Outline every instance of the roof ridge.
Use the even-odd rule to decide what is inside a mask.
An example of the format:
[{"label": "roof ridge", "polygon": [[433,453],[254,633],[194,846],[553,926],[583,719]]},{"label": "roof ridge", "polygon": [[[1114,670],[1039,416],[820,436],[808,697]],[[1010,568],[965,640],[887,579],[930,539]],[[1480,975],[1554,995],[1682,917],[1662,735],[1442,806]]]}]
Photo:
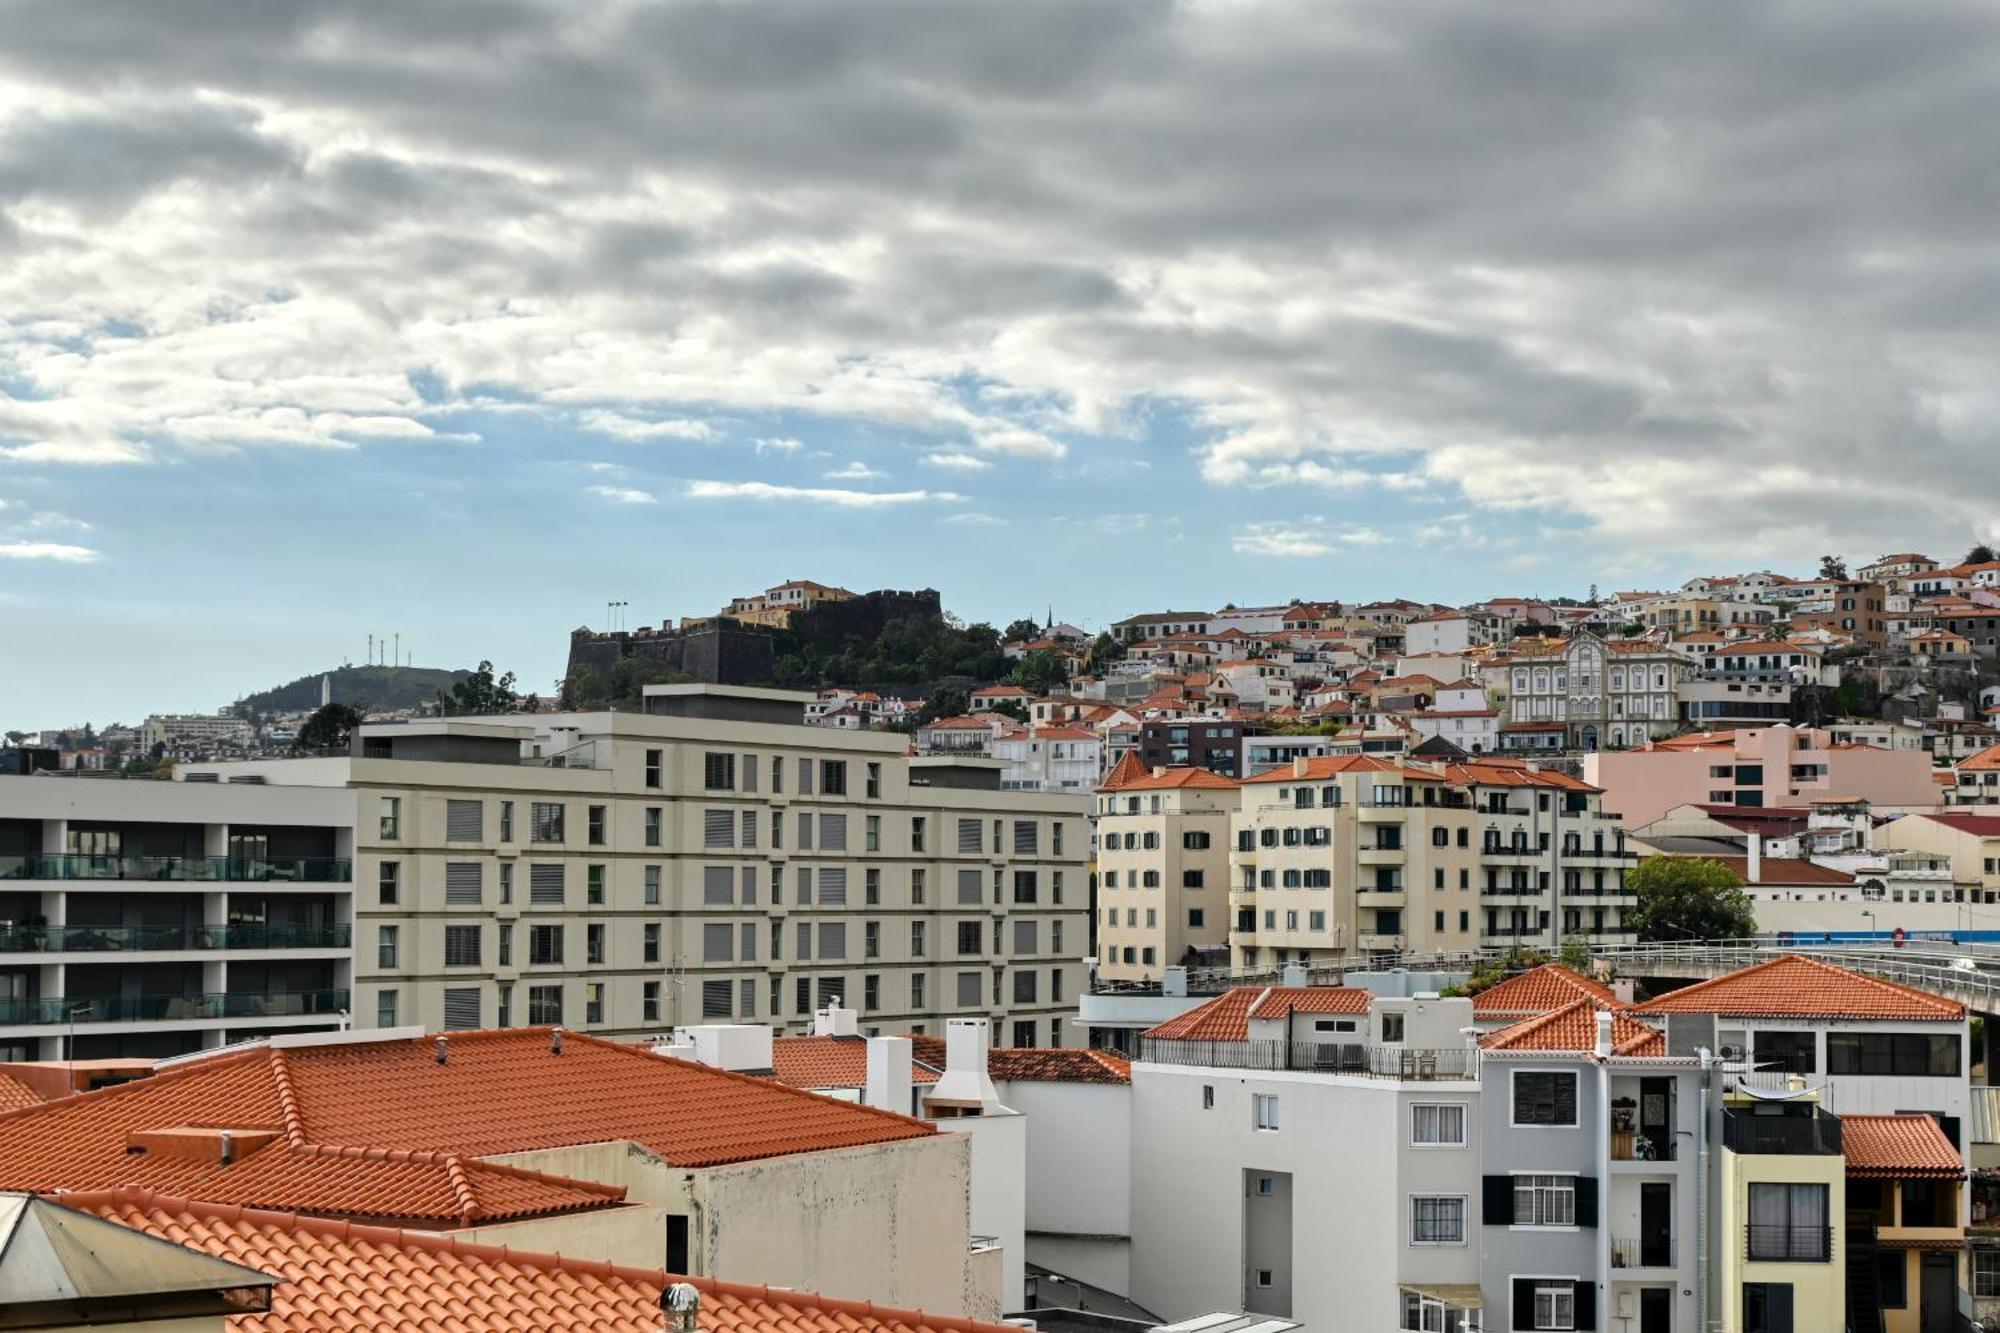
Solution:
[{"label": "roof ridge", "polygon": [[287,1059],[282,1049],[269,1049],[268,1060],[285,1136],[292,1146],[302,1146],[306,1140],[296,1089],[291,1076]]},{"label": "roof ridge", "polygon": [[190,1077],[196,1071],[206,1071],[233,1063],[247,1063],[266,1054],[263,1048],[253,1047],[179,1065],[165,1071],[152,1073],[145,1076],[74,1092],[31,1105],[0,1111],[0,1121],[37,1114],[58,1107],[66,1106],[82,1098],[108,1098],[124,1092],[155,1087]]},{"label": "roof ridge", "polygon": [[463,1221],[470,1222],[484,1211],[477,1194],[468,1178],[464,1163],[455,1153],[446,1157],[443,1164],[446,1177],[459,1208],[459,1215]]},{"label": "roof ridge", "polygon": [[957,1315],[936,1315],[914,1308],[883,1306],[870,1302],[801,1291],[585,1259],[469,1240],[442,1234],[228,1204],[209,1204],[158,1193],[139,1186],[121,1186],[110,1189],[41,1196],[73,1211],[93,1211],[98,1206],[117,1205],[184,1215],[197,1220],[213,1219],[335,1236],[345,1241],[382,1243],[552,1272],[570,1272],[664,1286],[669,1280],[688,1283],[701,1292],[740,1297],[772,1304],[804,1303],[832,1311],[867,1315],[886,1323],[933,1327],[965,1333],[1020,1333],[1016,1327]]},{"label": "roof ridge", "polygon": [[1652,1011],[1652,1006],[1692,994],[1791,962],[1806,965],[1813,969],[1875,986],[1939,1009],[1953,1009],[1962,1018],[1966,1006],[1941,996],[1867,973],[1845,968],[1801,954],[1788,952],[1734,971],[1668,992],[1637,1007],[1636,1012],[1644,1013]]}]

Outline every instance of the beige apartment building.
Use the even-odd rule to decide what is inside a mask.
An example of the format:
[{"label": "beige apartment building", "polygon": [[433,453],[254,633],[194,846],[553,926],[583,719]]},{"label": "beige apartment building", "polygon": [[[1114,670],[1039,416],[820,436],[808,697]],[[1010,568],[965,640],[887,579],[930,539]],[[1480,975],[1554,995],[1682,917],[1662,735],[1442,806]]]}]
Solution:
[{"label": "beige apartment building", "polygon": [[1325,961],[1366,952],[1448,953],[1517,943],[1555,949],[1570,934],[1608,943],[1627,937],[1625,869],[1631,862],[1616,818],[1600,810],[1597,790],[1571,777],[1511,759],[1432,765],[1362,756],[1301,759],[1243,782],[1231,853],[1231,965],[1240,969]]},{"label": "beige apartment building", "polygon": [[447,719],[362,727],[355,757],[226,766],[235,776],[352,787],[360,810],[355,845],[354,1011],[359,1024],[454,1029],[552,1023],[610,1035],[658,1032],[680,1024],[749,1021],[808,1032],[813,1011],[835,999],[859,1011],[863,1029],[884,1034],[941,1033],[946,1018],[985,1016],[1006,1045],[1073,1045],[1066,1021],[1085,979],[1087,804],[1082,796],[1002,791],[994,760],[909,757],[904,735],[804,727],[805,693],[712,686],[649,686],[646,714],[583,713]]},{"label": "beige apartment building", "polygon": [[1104,981],[1158,981],[1165,966],[1187,963],[1190,949],[1220,964],[1229,936],[1227,899],[1231,821],[1238,805],[1238,781],[1203,768],[1181,767],[1147,770],[1134,755],[1128,755],[1099,788],[1097,799],[1098,979]]}]

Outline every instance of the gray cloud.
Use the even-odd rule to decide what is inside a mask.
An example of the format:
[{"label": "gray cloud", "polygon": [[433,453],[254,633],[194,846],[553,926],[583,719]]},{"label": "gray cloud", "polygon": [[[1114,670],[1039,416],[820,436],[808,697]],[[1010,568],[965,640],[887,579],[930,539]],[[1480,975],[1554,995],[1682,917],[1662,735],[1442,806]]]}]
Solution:
[{"label": "gray cloud", "polygon": [[1142,404],[1176,403],[1201,430],[1195,465],[1211,485],[1353,484],[1359,458],[1497,510],[1536,507],[1631,543],[1782,558],[1909,537],[1916,516],[1950,538],[2000,527],[2000,501],[1963,481],[1994,457],[2000,261],[1992,167],[2000,108],[2000,12],[1971,0],[1685,5],[1152,2],[647,4],[583,10],[551,0],[438,5],[15,0],[0,63],[1,242],[0,380],[33,386],[33,400],[0,401],[0,448],[56,460],[256,438],[322,443],[335,416],[415,420],[425,406],[394,386],[413,370],[552,402],[819,411],[932,434],[944,459],[1023,433],[1072,445],[1138,430]]}]

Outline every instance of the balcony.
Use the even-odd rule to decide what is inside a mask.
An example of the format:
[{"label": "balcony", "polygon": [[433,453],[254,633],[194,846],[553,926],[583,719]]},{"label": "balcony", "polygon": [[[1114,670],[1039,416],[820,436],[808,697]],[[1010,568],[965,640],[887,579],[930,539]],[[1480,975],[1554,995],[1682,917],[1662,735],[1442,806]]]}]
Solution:
[{"label": "balcony", "polygon": [[1619,1270],[1650,1269],[1670,1269],[1678,1266],[1678,1252],[1677,1237],[1647,1239],[1614,1237],[1611,1242],[1611,1260],[1613,1268]]},{"label": "balcony", "polygon": [[1357,860],[1360,865],[1369,866],[1400,867],[1406,863],[1407,851],[1402,845],[1394,846],[1365,846],[1357,849]]},{"label": "balcony", "polygon": [[1797,1103],[1771,1103],[1782,1110],[1782,1114],[1756,1114],[1738,1110],[1726,1110],[1724,1116],[1724,1143],[1729,1150],[1741,1154],[1792,1156],[1840,1156],[1843,1150],[1840,1119],[1816,1107]]},{"label": "balcony", "polygon": [[99,926],[17,927],[0,930],[0,953],[81,953],[285,949],[345,949],[351,945],[351,929],[347,925],[315,927],[242,923],[219,926]]},{"label": "balcony", "polygon": [[352,880],[352,861],[345,858],[282,858],[249,860],[227,857],[104,857],[80,855],[0,856],[0,880],[25,880],[179,882],[191,881],[332,883]]},{"label": "balcony", "polygon": [[287,992],[215,993],[173,996],[135,996],[65,997],[19,1000],[0,1000],[0,1026],[23,1026],[125,1022],[208,1021],[249,1018],[336,1017],[350,1007],[350,992],[344,988]]},{"label": "balcony", "polygon": [[1830,1225],[1762,1224],[1746,1223],[1744,1227],[1744,1258],[1751,1262],[1831,1262],[1833,1229]]},{"label": "balcony", "polygon": [[1184,1066],[1242,1069],[1311,1071],[1406,1081],[1434,1081],[1478,1078],[1476,1049],[1425,1049],[1354,1042],[1228,1041],[1185,1040],[1141,1037],[1140,1060]]},{"label": "balcony", "polygon": [[1406,946],[1406,937],[1401,934],[1361,933],[1357,935],[1357,946],[1364,951],[1388,951],[1401,952]]},{"label": "balcony", "polygon": [[1358,908],[1399,910],[1407,906],[1407,893],[1402,886],[1391,888],[1364,888],[1357,891],[1356,902]]}]

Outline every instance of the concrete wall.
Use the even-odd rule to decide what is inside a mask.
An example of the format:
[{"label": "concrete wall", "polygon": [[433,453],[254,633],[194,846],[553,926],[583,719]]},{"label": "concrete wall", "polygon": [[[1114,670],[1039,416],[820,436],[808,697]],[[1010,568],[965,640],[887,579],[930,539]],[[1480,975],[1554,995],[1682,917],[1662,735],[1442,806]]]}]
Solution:
[{"label": "concrete wall", "polygon": [[1025,1114],[1027,1130],[1026,1177],[1026,1258],[1040,1265],[1122,1295],[1130,1294],[1132,1090],[1130,1086],[1039,1082],[1011,1082],[998,1085],[1002,1102]]},{"label": "concrete wall", "polygon": [[666,1267],[665,1218],[670,1210],[657,1204],[633,1204],[595,1212],[488,1224],[448,1232],[452,1237],[484,1244],[503,1245],[522,1251],[560,1254],[646,1268]]},{"label": "concrete wall", "polygon": [[969,1222],[971,1235],[993,1238],[1001,1249],[1001,1285],[999,1296],[1002,1311],[1018,1311],[1025,1308],[1025,1255],[1026,1171],[1029,1125],[1027,1116],[1003,1112],[936,1122],[941,1130],[970,1142],[970,1191]]}]

